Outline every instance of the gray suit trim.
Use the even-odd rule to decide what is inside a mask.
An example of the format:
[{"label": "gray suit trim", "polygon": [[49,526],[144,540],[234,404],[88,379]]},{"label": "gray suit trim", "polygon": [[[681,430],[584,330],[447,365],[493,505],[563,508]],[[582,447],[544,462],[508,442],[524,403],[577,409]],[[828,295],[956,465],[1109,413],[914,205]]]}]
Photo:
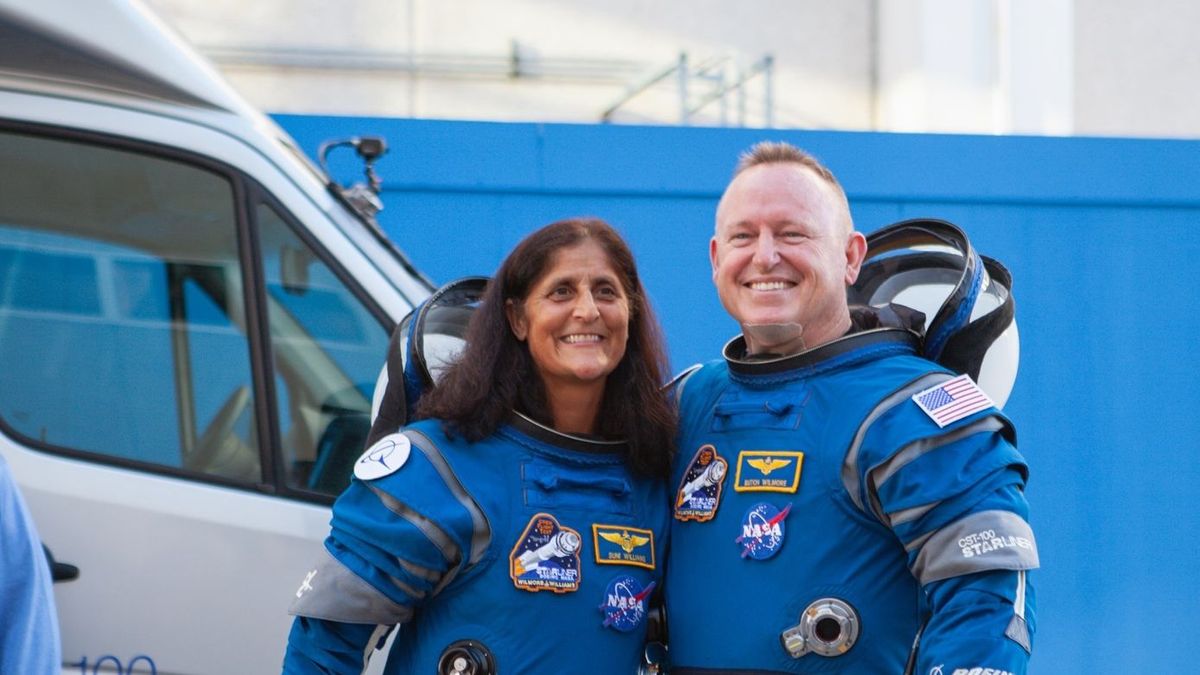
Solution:
[{"label": "gray suit trim", "polygon": [[842,467],[842,482],[851,499],[857,508],[864,511],[864,505],[859,498],[858,457],[862,442],[868,430],[874,421],[898,404],[909,399],[917,392],[953,378],[949,374],[938,372],[924,375],[895,392],[877,404],[863,420],[846,452]]},{"label": "gray suit trim", "polygon": [[1025,605],[1026,571],[1019,571],[1014,603],[1014,615],[1005,631],[1005,635],[1020,645],[1027,653],[1031,653],[1031,638],[1025,616]]},{"label": "gray suit trim", "polygon": [[683,370],[661,388],[665,391],[674,388],[673,395],[676,406],[681,405],[684,386],[691,376],[701,369],[702,364],[696,363]]},{"label": "gray suit trim", "polygon": [[919,519],[941,503],[941,500],[911,508],[898,510],[892,513],[889,518],[890,523],[893,527]]},{"label": "gray suit trim", "polygon": [[407,572],[413,576],[435,584],[442,578],[441,573],[401,558],[396,558],[396,562]]},{"label": "gray suit trim", "polygon": [[923,547],[928,540],[939,532],[939,530],[934,530],[918,537],[905,545],[906,553]]},{"label": "gray suit trim", "polygon": [[[902,448],[889,458],[868,471],[868,493],[873,511],[880,521],[894,526],[899,522],[894,515],[890,517],[884,513],[877,496],[878,488],[907,465],[927,453],[976,433],[993,432],[1003,429],[1003,423],[995,417],[988,417],[940,436],[919,439]],[[908,517],[914,517],[909,512]]]},{"label": "gray suit trim", "polygon": [[[1035,539],[1029,524],[1015,513],[999,510],[991,510],[971,514],[938,530],[926,539],[912,566],[912,572],[922,585],[936,581],[977,572],[993,570],[1025,570],[1038,568],[1039,562]],[[906,547],[910,552],[920,545],[918,539]]]},{"label": "gray suit trim", "polygon": [[371,483],[366,484],[386,508],[408,521],[421,531],[440,552],[447,561],[448,565],[452,569],[460,563],[462,559],[461,549],[445,531],[435,523],[389,494],[381,490]]},{"label": "gray suit trim", "polygon": [[1005,636],[1011,639],[1023,648],[1027,653],[1031,653],[1031,638],[1029,632],[1028,626],[1025,619],[1014,615],[1005,631]]},{"label": "gray suit trim", "polygon": [[412,610],[391,600],[330,555],[326,550],[315,568],[309,573],[288,610],[289,614],[317,619],[346,623],[377,624],[389,626],[407,621],[412,617]]},{"label": "gray suit trim", "polygon": [[472,565],[482,558],[490,545],[492,533],[488,520],[476,501],[467,491],[442,454],[428,437],[419,431],[409,430],[405,433],[424,454],[437,471],[454,496],[470,515],[473,527],[470,556],[467,562]]},{"label": "gray suit trim", "polygon": [[[426,596],[426,591],[412,587],[411,585],[404,581],[395,577],[388,575],[388,579],[395,587],[400,589],[404,593],[415,600],[423,600]],[[399,562],[401,558],[394,558]]]},{"label": "gray suit trim", "polygon": [[364,649],[363,658],[363,673],[367,669],[369,661],[374,651],[380,646],[382,646],[382,641],[393,628],[393,626],[385,625],[379,625],[373,632],[368,641]]}]

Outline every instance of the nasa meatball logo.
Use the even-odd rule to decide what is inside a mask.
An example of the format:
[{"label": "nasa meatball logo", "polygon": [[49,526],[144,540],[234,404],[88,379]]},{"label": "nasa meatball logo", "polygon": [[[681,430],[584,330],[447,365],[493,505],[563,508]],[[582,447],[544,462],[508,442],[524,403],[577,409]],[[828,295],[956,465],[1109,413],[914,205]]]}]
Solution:
[{"label": "nasa meatball logo", "polygon": [[399,469],[406,463],[411,451],[411,443],[408,437],[401,433],[394,433],[383,438],[368,448],[360,457],[354,465],[354,475],[361,480],[373,480],[389,475]]},{"label": "nasa meatball logo", "polygon": [[765,560],[775,555],[782,547],[786,530],[784,521],[791,509],[790,502],[781,511],[769,503],[758,503],[750,508],[745,514],[742,520],[742,532],[734,541],[741,549],[741,557],[757,560]]},{"label": "nasa meatball logo", "polygon": [[706,444],[699,449],[685,470],[675,502],[674,517],[678,520],[704,522],[714,518],[720,503],[723,483],[728,467],[728,462],[717,453],[714,445]]},{"label": "nasa meatball logo", "polygon": [[599,606],[604,615],[603,626],[612,628],[621,632],[630,632],[641,626],[646,614],[647,602],[655,586],[654,581],[644,588],[634,577],[627,575],[620,575],[611,580],[606,588],[604,602]]},{"label": "nasa meatball logo", "polygon": [[561,525],[553,515],[539,512],[531,518],[510,554],[510,576],[517,588],[533,592],[547,590],[557,593],[573,592],[579,588],[581,576],[580,551],[583,543],[578,531]]}]

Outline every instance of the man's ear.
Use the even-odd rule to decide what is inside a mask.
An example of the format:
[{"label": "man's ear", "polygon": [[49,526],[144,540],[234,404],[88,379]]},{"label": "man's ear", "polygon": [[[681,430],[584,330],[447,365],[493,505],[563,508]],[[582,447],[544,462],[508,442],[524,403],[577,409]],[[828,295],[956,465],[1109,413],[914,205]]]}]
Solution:
[{"label": "man's ear", "polygon": [[524,314],[511,298],[505,301],[505,313],[514,336],[520,341],[525,341],[528,331],[527,321],[525,319]]},{"label": "man's ear", "polygon": [[847,286],[852,285],[857,279],[864,259],[867,251],[867,244],[865,236],[861,233],[857,231],[852,231],[847,241],[846,248],[846,268],[844,280]]}]

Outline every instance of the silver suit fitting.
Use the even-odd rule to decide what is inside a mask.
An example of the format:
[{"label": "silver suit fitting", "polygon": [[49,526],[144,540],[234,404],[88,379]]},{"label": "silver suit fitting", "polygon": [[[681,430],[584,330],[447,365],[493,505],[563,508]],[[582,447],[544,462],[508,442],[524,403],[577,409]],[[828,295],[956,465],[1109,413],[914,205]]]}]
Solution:
[{"label": "silver suit fitting", "polygon": [[782,646],[792,658],[799,658],[809,653],[827,657],[835,657],[846,653],[855,643],[860,631],[860,621],[857,613],[851,605],[844,601],[836,598],[821,598],[811,603],[800,615],[799,623],[783,631],[780,636]]},{"label": "silver suit fitting", "polygon": [[437,675],[496,675],[497,671],[494,658],[489,649],[482,643],[472,640],[459,640],[446,648],[440,657],[437,668]]},{"label": "silver suit fitting", "polygon": [[648,642],[644,649],[642,663],[638,667],[637,675],[661,675],[667,671],[667,657],[668,649],[666,645],[660,642]]}]

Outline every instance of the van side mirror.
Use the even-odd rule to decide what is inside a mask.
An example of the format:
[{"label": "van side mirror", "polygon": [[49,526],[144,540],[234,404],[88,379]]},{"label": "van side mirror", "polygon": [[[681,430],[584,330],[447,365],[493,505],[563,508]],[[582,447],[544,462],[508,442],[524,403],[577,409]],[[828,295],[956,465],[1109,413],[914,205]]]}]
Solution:
[{"label": "van side mirror", "polygon": [[68,563],[60,562],[56,560],[48,547],[43,542],[43,548],[51,573],[53,582],[55,583],[75,580],[79,577],[80,571],[78,567]]}]

